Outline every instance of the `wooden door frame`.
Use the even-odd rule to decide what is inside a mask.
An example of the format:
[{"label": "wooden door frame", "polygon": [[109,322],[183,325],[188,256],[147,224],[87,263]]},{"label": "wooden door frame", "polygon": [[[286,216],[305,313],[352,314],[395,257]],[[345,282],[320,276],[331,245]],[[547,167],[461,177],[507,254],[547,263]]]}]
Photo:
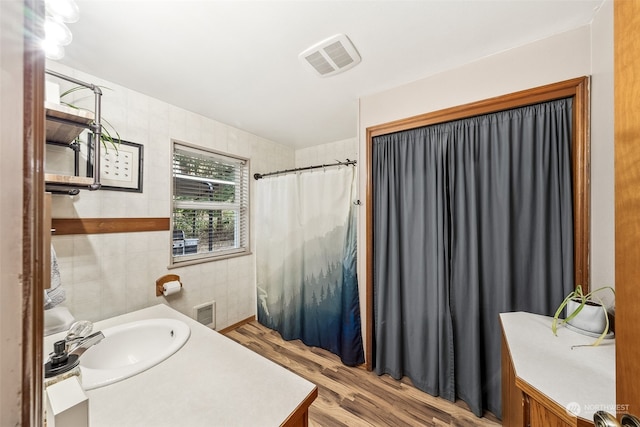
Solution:
[{"label": "wooden door frame", "polygon": [[581,77],[475,102],[366,128],[366,151],[365,155],[366,179],[366,309],[365,325],[366,331],[366,341],[365,356],[367,369],[372,371],[373,341],[373,194],[372,161],[373,137],[412,129],[525,106],[570,97],[574,99],[573,112],[573,129],[572,154],[574,193],[574,270],[575,284],[580,284],[585,289],[589,289],[590,215],[590,127],[589,76]]},{"label": "wooden door frame", "polygon": [[21,418],[23,426],[43,426],[43,352],[44,284],[49,283],[50,277],[46,277],[45,273],[50,265],[48,238],[50,230],[46,220],[46,210],[44,178],[44,143],[45,139],[44,82],[45,59],[39,41],[43,36],[44,1],[40,0],[24,0],[24,23],[23,92],[23,235],[22,272],[22,369]]},{"label": "wooden door frame", "polygon": [[639,76],[640,60],[640,2],[615,0],[614,5],[614,133],[615,149],[615,273],[616,307],[616,397],[618,417],[624,413],[630,413],[640,417],[640,328],[637,324],[640,320],[640,300],[637,295],[638,281],[640,274],[640,194],[638,190],[640,183],[638,169],[640,162],[640,102],[638,95],[640,88]]}]

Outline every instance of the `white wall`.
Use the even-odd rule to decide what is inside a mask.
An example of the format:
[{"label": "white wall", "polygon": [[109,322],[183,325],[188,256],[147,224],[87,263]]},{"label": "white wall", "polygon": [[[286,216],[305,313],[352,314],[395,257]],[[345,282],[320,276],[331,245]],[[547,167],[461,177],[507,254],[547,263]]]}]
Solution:
[{"label": "white wall", "polygon": [[[598,248],[592,257],[603,255],[598,261],[592,264],[592,276],[596,284],[601,281],[612,284],[613,272],[613,242],[612,161],[613,146],[612,135],[612,86],[611,81],[612,65],[609,61],[612,54],[610,42],[612,23],[611,4],[607,3],[594,24],[594,41],[592,50],[591,27],[587,26],[497,54],[444,73],[436,75],[384,92],[365,97],[360,100],[359,122],[359,146],[361,155],[360,182],[360,194],[365,194],[367,178],[364,166],[366,147],[366,129],[371,126],[531,88],[573,78],[592,74],[592,53],[594,58],[594,101],[603,101],[602,105],[592,110],[592,146],[596,147],[601,158],[592,157],[593,166],[592,173],[592,248]],[[366,283],[365,255],[367,246],[365,212],[362,208],[359,225],[359,282]],[[611,192],[610,197],[602,197],[605,192]],[[365,296],[361,286],[361,301]]]},{"label": "white wall", "polygon": [[22,45],[23,30],[22,26],[24,5],[22,1],[0,1],[0,197],[0,286],[0,362],[3,366],[0,370],[0,426],[14,426],[20,424],[21,366],[22,303],[20,277],[22,266],[22,178],[23,174],[22,163],[23,137],[22,127],[23,119],[23,54]]},{"label": "white wall", "polygon": [[331,164],[337,161],[354,160],[358,160],[358,139],[355,137],[347,139],[296,150],[295,153],[295,167],[304,167],[322,164]]},{"label": "white wall", "polygon": [[[254,255],[245,256],[168,270],[171,249],[169,231],[65,236],[53,236],[53,243],[60,265],[62,282],[67,292],[67,305],[76,318],[98,320],[164,302],[187,315],[191,315],[193,306],[212,300],[216,301],[216,329],[221,329],[255,314],[255,278]],[[171,138],[226,153],[249,158],[251,173],[290,168],[294,166],[294,151],[284,146],[190,112],[134,91],[50,62],[49,67],[87,82],[106,86],[112,90],[103,90],[103,115],[118,131],[122,139],[144,145],[144,163],[143,194],[102,190],[91,192],[84,190],[77,196],[54,196],[53,218],[98,217],[169,217],[171,210],[170,180],[171,174]],[[166,273],[179,274],[185,287],[181,293],[167,298],[155,296],[155,280]],[[251,229],[256,229],[252,220]]]},{"label": "white wall", "polygon": [[[265,172],[351,158],[366,152],[366,127],[584,75],[592,75],[592,243],[591,274],[594,285],[613,284],[613,153],[612,2],[607,0],[591,26],[587,26],[491,56],[459,68],[360,99],[359,137],[300,150],[294,154],[287,148],[225,125],[201,117],[129,90],[104,82],[108,86],[116,89],[118,100],[115,112],[108,109],[110,93],[105,94],[105,115],[112,121],[126,125],[123,139],[145,144],[145,195],[122,194],[113,192],[83,193],[75,200],[54,203],[54,216],[120,216],[123,212],[130,216],[169,216],[168,195],[161,190],[168,182],[168,173],[149,172],[150,167],[167,168],[169,151],[166,141],[172,137],[252,158],[252,172]],[[163,233],[137,233],[128,235],[112,235],[53,238],[57,250],[62,251],[63,281],[70,284],[70,302],[83,318],[101,318],[153,304],[159,301],[152,293],[151,283],[165,272],[168,259],[168,240]],[[178,271],[187,281],[185,293],[169,303],[184,312],[189,312],[192,305],[214,298],[218,301],[218,329],[254,313],[253,290],[249,288],[254,276],[253,255],[246,261],[239,259],[207,264]],[[364,302],[366,230],[364,211],[362,208],[359,224],[359,276],[361,295]],[[366,175],[362,155],[360,159],[360,194],[365,194]],[[209,278],[206,283],[200,283],[202,277]],[[125,264],[124,273],[118,266]]]},{"label": "white wall", "polygon": [[[603,286],[615,286],[615,251],[614,178],[614,89],[613,66],[614,57],[613,50],[613,0],[606,0],[593,22],[591,28],[592,75],[591,98],[591,187],[591,278],[592,288]],[[600,295],[610,301],[609,292]]]},{"label": "white wall", "polygon": [[395,120],[439,110],[538,86],[590,74],[590,27],[587,26],[487,57],[459,68],[439,74],[377,94],[360,98],[360,147],[362,151],[367,127]]}]

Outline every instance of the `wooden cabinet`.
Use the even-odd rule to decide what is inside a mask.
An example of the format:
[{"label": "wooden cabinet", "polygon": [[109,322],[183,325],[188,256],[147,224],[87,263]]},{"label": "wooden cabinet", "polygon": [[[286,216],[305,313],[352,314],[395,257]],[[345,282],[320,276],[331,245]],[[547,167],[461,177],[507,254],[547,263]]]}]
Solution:
[{"label": "wooden cabinet", "polygon": [[543,316],[520,312],[500,314],[503,331],[502,350],[502,409],[503,425],[511,427],[580,427],[593,426],[593,412],[615,408],[615,340],[608,340],[599,347],[573,347],[589,345],[594,339],[563,328],[558,330],[558,337],[551,332],[551,318]]},{"label": "wooden cabinet", "polygon": [[560,407],[557,403],[551,401],[534,388],[517,378],[509,352],[503,334],[502,351],[502,375],[503,425],[513,427],[572,427],[589,424],[578,424],[578,418],[568,415],[565,409]]},{"label": "wooden cabinet", "polygon": [[573,425],[558,416],[548,407],[534,399],[529,398],[529,425],[534,426],[557,427],[569,427]]},{"label": "wooden cabinet", "polygon": [[528,419],[527,421],[524,414],[528,412],[526,396],[516,385],[515,381],[516,379],[512,361],[506,343],[503,331],[503,337],[501,346],[502,364],[502,420],[504,426],[524,426],[528,425]]},{"label": "wooden cabinet", "polygon": [[558,411],[566,412],[563,408],[559,408],[556,404],[547,402],[546,404],[539,401],[533,398],[529,397],[529,425],[533,427],[537,426],[542,427],[574,427],[591,426],[595,425],[591,422],[578,417],[560,416],[558,415]]},{"label": "wooden cabinet", "polygon": [[515,427],[580,427],[593,426],[593,423],[582,418],[570,415],[567,410],[547,397],[539,391],[517,377],[513,365],[503,333],[502,352],[502,389],[503,417],[502,421],[504,426]]}]

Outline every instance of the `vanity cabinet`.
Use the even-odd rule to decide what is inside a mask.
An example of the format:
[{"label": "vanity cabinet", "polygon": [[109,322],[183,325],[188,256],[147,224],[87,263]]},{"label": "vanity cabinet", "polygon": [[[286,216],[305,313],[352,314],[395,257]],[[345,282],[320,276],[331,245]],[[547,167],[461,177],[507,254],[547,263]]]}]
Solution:
[{"label": "vanity cabinet", "polygon": [[503,425],[517,427],[537,426],[544,427],[578,427],[593,426],[593,423],[582,418],[571,416],[557,403],[544,396],[541,392],[523,381],[517,379],[509,353],[503,335],[502,350],[502,377]]},{"label": "vanity cabinet", "polygon": [[558,336],[554,336],[550,329],[552,318],[528,313],[501,313],[502,333],[502,379],[503,425],[511,427],[580,427],[593,426],[593,414],[599,410],[615,410],[615,340],[607,340],[598,347],[583,346],[590,344],[594,339],[571,331],[563,327],[558,329]]},{"label": "vanity cabinet", "polygon": [[[124,380],[87,391],[89,402],[90,426],[95,427],[186,426],[309,427],[308,410],[319,393],[316,385],[164,304],[153,306],[97,322],[93,325],[95,331],[141,320],[166,318],[180,320],[190,327],[190,336],[184,345],[167,359],[148,369]],[[64,332],[45,337],[44,348],[49,350],[57,340],[64,338]]]},{"label": "vanity cabinet", "polygon": [[565,418],[557,415],[557,411],[563,409],[552,403],[546,405],[528,396],[527,395],[529,406],[529,425],[534,426],[561,427],[567,427],[583,425],[580,421],[580,418],[574,418],[568,422]]}]

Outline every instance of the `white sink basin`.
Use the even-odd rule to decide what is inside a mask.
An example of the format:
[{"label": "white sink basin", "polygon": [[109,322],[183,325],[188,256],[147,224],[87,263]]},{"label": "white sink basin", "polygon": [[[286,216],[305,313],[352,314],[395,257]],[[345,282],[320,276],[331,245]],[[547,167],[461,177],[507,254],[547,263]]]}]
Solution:
[{"label": "white sink basin", "polygon": [[136,321],[101,330],[105,337],[102,341],[88,349],[80,358],[80,365],[82,373],[82,384],[85,391],[105,386],[133,376],[162,362],[181,348],[190,336],[190,327],[185,323],[175,319],[162,318]]}]

